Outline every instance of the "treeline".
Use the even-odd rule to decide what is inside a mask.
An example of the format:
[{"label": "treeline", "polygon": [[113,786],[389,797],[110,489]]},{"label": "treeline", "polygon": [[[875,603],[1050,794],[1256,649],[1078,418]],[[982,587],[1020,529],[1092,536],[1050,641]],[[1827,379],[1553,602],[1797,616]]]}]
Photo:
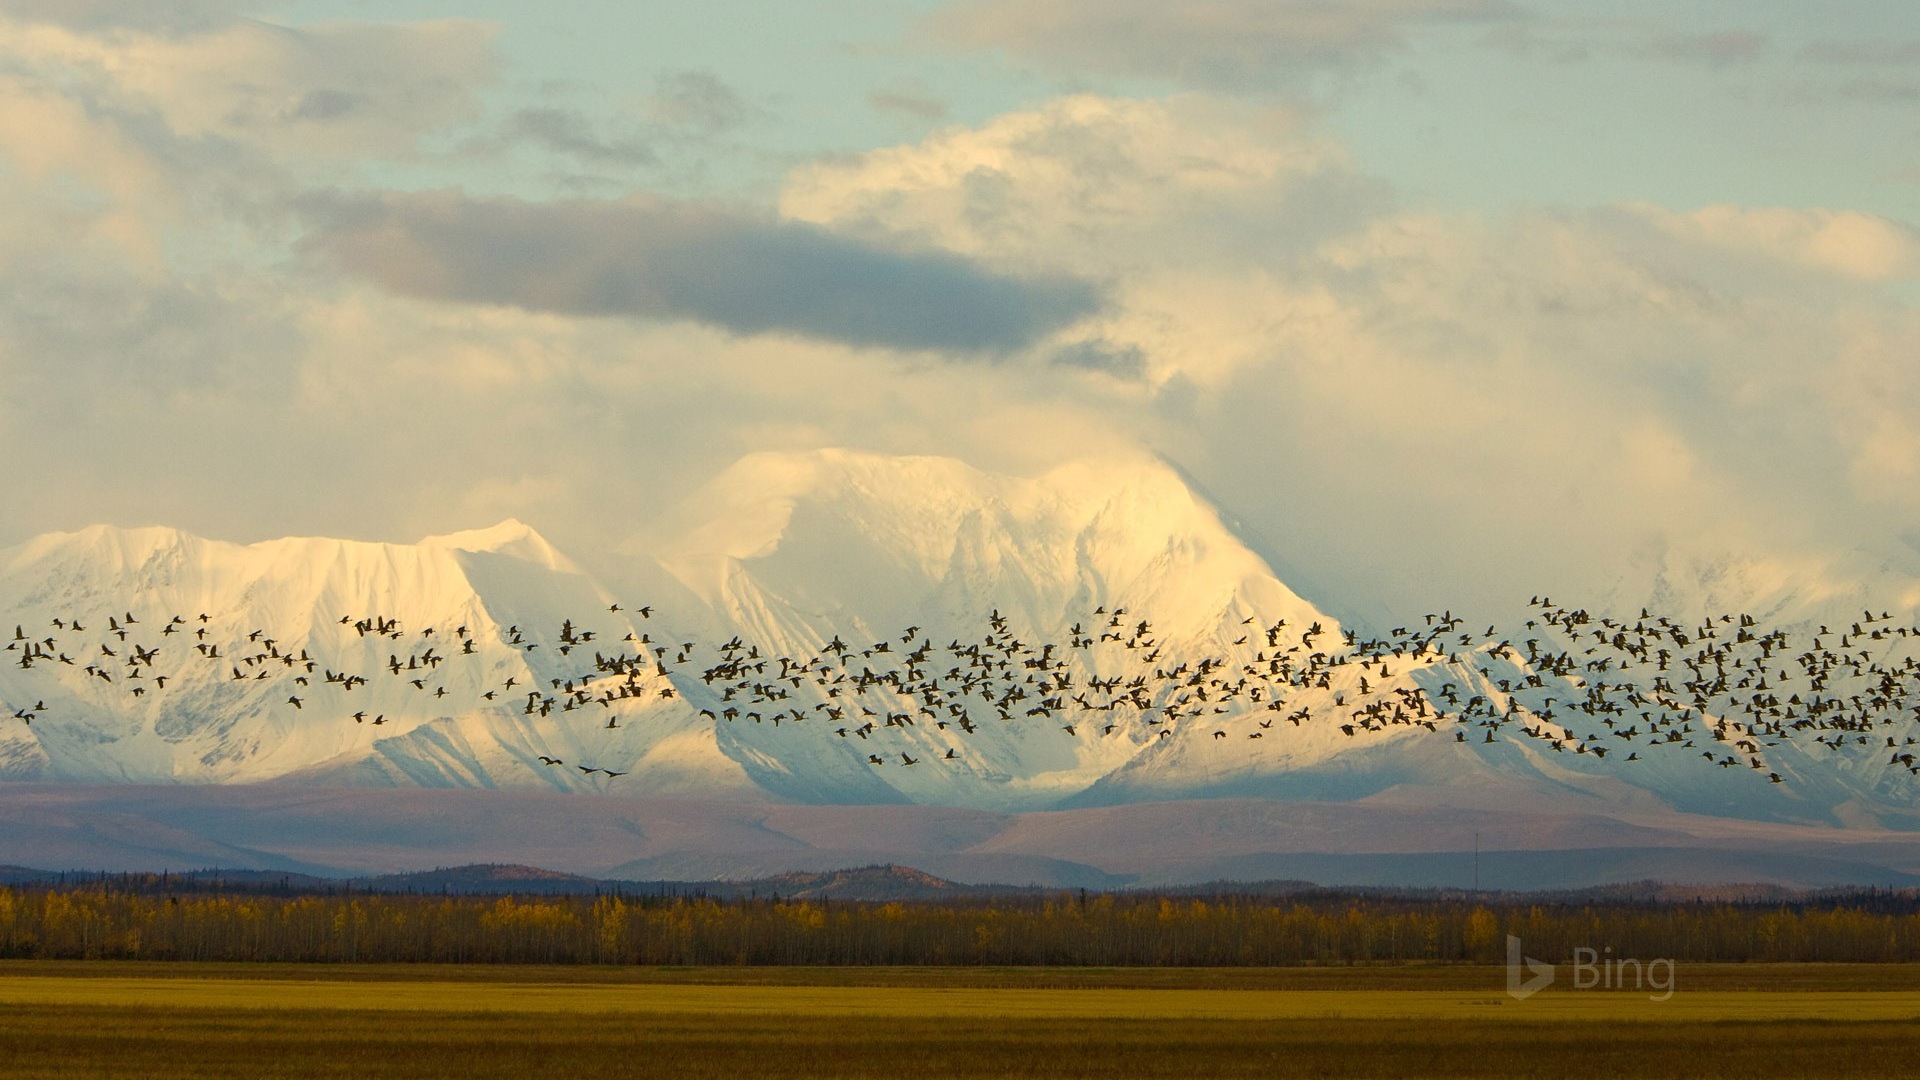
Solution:
[{"label": "treeline", "polygon": [[1920,917],[1910,905],[1831,904],[1635,903],[1505,906],[1462,901],[1387,902],[1329,897],[1277,901],[1252,897],[1182,898],[1128,894],[1061,895],[1038,899],[900,903],[605,895],[590,897],[198,894],[158,896],[101,888],[76,890],[0,888],[0,957],[289,962],[449,962],[683,965],[889,965],[1264,966],[1503,962],[1507,934],[1522,937],[1528,956],[1551,962],[1569,960],[1576,948],[1611,949],[1610,956],[1697,962],[1909,962],[1920,960]]}]

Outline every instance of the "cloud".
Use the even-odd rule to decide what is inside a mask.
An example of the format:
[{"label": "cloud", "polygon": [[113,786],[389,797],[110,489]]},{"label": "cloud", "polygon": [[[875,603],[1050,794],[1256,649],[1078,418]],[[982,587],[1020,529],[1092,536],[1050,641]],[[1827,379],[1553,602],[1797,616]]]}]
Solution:
[{"label": "cloud", "polygon": [[1799,208],[1656,208],[1636,205],[1486,214],[1403,211],[1296,115],[1193,97],[1147,102],[1079,95],[895,147],[796,169],[782,200],[783,213],[845,230],[902,233],[1012,267],[1084,268],[1113,281],[1108,309],[1052,349],[1045,372],[1084,383],[1079,401],[1182,462],[1294,562],[1313,567],[1335,596],[1409,612],[1459,602],[1497,608],[1513,599],[1514,581],[1593,594],[1617,585],[1634,553],[1662,544],[1693,552],[1817,553],[1920,523],[1920,440],[1911,437],[1920,379],[1894,359],[1920,349],[1920,318],[1882,283],[1912,273],[1912,238],[1906,225],[1852,211]]},{"label": "cloud", "polygon": [[1804,60],[1831,65],[1885,67],[1920,66],[1920,40],[1891,41],[1885,40],[1828,40],[1807,43],[1798,54]]},{"label": "cloud", "polygon": [[1920,101],[1920,81],[1867,78],[1845,80],[1822,86],[1804,87],[1798,93],[1807,100],[1835,99],[1898,105]]},{"label": "cloud", "polygon": [[1768,58],[1776,46],[1770,33],[1742,28],[1680,31],[1666,25],[1628,18],[1587,19],[1563,16],[1517,19],[1490,28],[1480,43],[1519,57],[1563,64],[1580,64],[1600,58],[1658,62],[1717,70],[1755,64]]},{"label": "cloud", "polygon": [[1649,543],[1719,555],[1843,551],[1920,519],[1920,501],[1900,479],[1920,464],[1908,417],[1920,404],[1920,382],[1891,358],[1920,344],[1915,314],[1842,278],[1752,274],[1713,240],[1691,234],[1652,244],[1632,211],[1530,212],[1503,219],[1395,214],[1319,248],[1320,266],[1271,283],[1256,302],[1267,318],[1258,328],[1190,313],[1179,337],[1217,350],[1232,342],[1252,354],[1206,394],[1193,429],[1164,428],[1159,437],[1292,558],[1318,568],[1339,596],[1372,598],[1402,612],[1448,601],[1498,609],[1520,581],[1592,595],[1614,587]]},{"label": "cloud", "polygon": [[45,6],[13,2],[0,22],[0,361],[10,390],[33,411],[75,418],[182,395],[223,396],[285,387],[300,332],[286,321],[286,295],[275,282],[287,191],[320,168],[359,166],[368,156],[409,150],[434,127],[469,113],[491,68],[490,31],[476,24],[332,24],[295,29],[235,18],[238,4],[78,3]]},{"label": "cloud", "polygon": [[27,22],[48,23],[81,30],[127,29],[176,33],[204,30],[231,22],[235,16],[272,6],[272,0],[0,0],[0,16]]},{"label": "cloud", "polygon": [[1748,31],[1728,30],[1701,34],[1663,35],[1654,38],[1646,46],[1647,53],[1654,57],[1687,63],[1701,63],[1715,68],[1758,60],[1764,55],[1769,45],[1767,35]]},{"label": "cloud", "polygon": [[[7,25],[0,32],[0,436],[32,465],[9,474],[9,535],[102,519],[163,521],[242,539],[301,530],[400,539],[518,514],[582,553],[640,530],[650,513],[744,452],[832,445],[951,455],[1017,472],[1142,441],[1178,460],[1293,563],[1310,566],[1336,599],[1403,610],[1500,604],[1535,586],[1593,595],[1651,542],[1766,553],[1834,550],[1920,529],[1920,320],[1905,284],[1916,272],[1910,226],[1843,208],[1604,206],[1453,214],[1405,209],[1302,112],[1192,94],[1152,101],[1073,95],[899,145],[795,167],[773,213],[662,199],[538,203],[445,192],[317,195],[303,204],[308,259],[291,258],[278,200],[297,181],[411,152],[469,114],[493,61],[452,61],[447,95],[424,107],[366,99],[414,76],[386,63],[356,81],[275,66],[306,48],[265,31],[208,30],[204,42]],[[591,110],[542,114],[532,104],[508,120],[556,153],[591,159],[627,132]],[[999,364],[908,361],[871,347],[1017,356]],[[384,39],[430,49],[430,33]]]},{"label": "cloud", "polygon": [[1438,25],[1491,23],[1518,17],[1517,8],[1501,0],[1213,0],[1174,4],[1145,0],[1064,0],[1043,4],[1009,0],[963,0],[929,17],[925,28],[935,39],[954,46],[1000,48],[1023,61],[1054,70],[1173,80],[1180,85],[1213,90],[1245,90],[1284,85],[1308,68],[1342,64],[1402,47],[1414,30]]},{"label": "cloud", "polygon": [[1102,340],[1084,340],[1064,345],[1052,353],[1048,359],[1049,363],[1064,367],[1101,372],[1123,379],[1139,379],[1147,374],[1147,358],[1144,350],[1133,344],[1116,345]]},{"label": "cloud", "polygon": [[867,96],[868,104],[877,111],[902,115],[926,122],[937,122],[945,119],[949,111],[945,104],[932,96],[919,93],[899,91],[874,91]]},{"label": "cloud", "polygon": [[[401,540],[519,513],[583,552],[633,533],[654,511],[745,452],[858,442],[884,450],[963,453],[986,464],[1016,467],[1101,441],[1092,413],[1033,385],[1036,370],[1076,394],[1079,381],[1044,365],[925,363],[840,342],[994,352],[1031,341],[1044,359],[1052,329],[1099,310],[1104,294],[1067,273],[997,271],[978,260],[734,210],[664,202],[520,207],[483,240],[525,245],[580,272],[635,273],[665,309],[658,319],[583,318],[567,310],[435,302],[293,257],[287,199],[303,185],[360,182],[359,169],[389,171],[467,134],[498,64],[488,26],[466,23],[278,27],[229,19],[219,4],[188,20],[129,3],[62,20],[0,20],[0,387],[0,438],[25,465],[9,473],[0,542],[97,521],[171,524],[237,540],[304,532]],[[696,141],[729,122],[723,96],[691,111],[695,82],[663,83],[686,108],[650,123],[645,101],[631,115],[519,116],[520,136],[574,157],[640,156],[638,138]],[[430,224],[432,196],[311,201],[317,252],[351,225],[391,227],[396,251],[479,262],[466,284],[537,291],[507,253],[405,234]],[[488,217],[513,205],[453,198],[445,215]],[[599,260],[584,266],[545,243],[575,243]],[[561,305],[597,303],[585,284]],[[384,238],[357,236],[365,255]]]},{"label": "cloud", "polygon": [[817,162],[790,172],[780,203],[782,215],[850,231],[913,236],[940,247],[1007,264],[1117,272],[1298,246],[1285,235],[1344,228],[1379,191],[1352,168],[1343,148],[1312,132],[1299,112],[1284,108],[1256,108],[1196,95],[1151,101],[1076,94],[1001,116],[975,128],[942,128],[918,143]]},{"label": "cloud", "polygon": [[905,252],[846,238],[807,224],[762,218],[715,206],[656,199],[538,203],[443,193],[312,197],[305,206],[315,229],[307,245],[347,271],[404,295],[584,315],[690,320],[741,334],[787,334],[860,346],[995,354],[1015,350],[1098,310],[1101,298],[1091,285],[1065,276],[1013,276],[990,271],[961,256],[942,252]]},{"label": "cloud", "polygon": [[1667,234],[1791,266],[1813,269],[1863,281],[1885,281],[1920,276],[1920,228],[1863,212],[1819,209],[1753,208],[1719,205],[1681,213],[1643,204],[1634,210]]},{"label": "cloud", "polygon": [[491,26],[460,20],[396,24],[332,23],[292,28],[243,19],[184,35],[152,33],[141,27],[93,33],[61,25],[0,26],[0,51],[18,77],[83,102],[104,120],[140,134],[158,152],[208,153],[202,144],[214,141],[280,161],[361,160],[409,153],[429,134],[480,115],[479,89],[492,81],[495,71]]},{"label": "cloud", "polygon": [[653,91],[633,100],[608,100],[605,94],[590,87],[558,81],[543,88],[543,101],[509,110],[458,141],[457,146],[471,161],[499,165],[513,163],[521,150],[571,161],[543,163],[557,170],[546,179],[576,193],[619,193],[633,188],[635,175],[643,175],[653,186],[697,187],[719,159],[741,154],[744,149],[736,140],[737,130],[767,115],[710,72],[667,73],[656,78]]},{"label": "cloud", "polygon": [[754,115],[754,111],[733,88],[711,73],[703,71],[686,71],[661,76],[655,92],[648,102],[648,110],[657,122],[709,134],[717,133],[741,126]]},{"label": "cloud", "polygon": [[575,109],[556,107],[538,107],[515,110],[504,122],[500,136],[501,142],[522,141],[531,142],[553,152],[565,154],[588,163],[622,165],[646,165],[655,163],[660,159],[650,141],[634,137],[607,137],[600,134],[582,112]]},{"label": "cloud", "polygon": [[1055,363],[1125,375],[1166,392],[1179,379],[1210,383],[1261,353],[1248,347],[1271,317],[1263,308],[1267,283],[1320,241],[1358,227],[1385,203],[1381,187],[1355,171],[1342,148],[1312,131],[1294,109],[1254,107],[1193,94],[1153,101],[1076,95],[996,118],[976,128],[943,128],[921,142],[808,165],[791,173],[780,203],[783,215],[862,235],[907,236],[1021,272],[1090,273],[1114,282],[1113,301],[1086,331],[1099,352],[1065,350]]}]

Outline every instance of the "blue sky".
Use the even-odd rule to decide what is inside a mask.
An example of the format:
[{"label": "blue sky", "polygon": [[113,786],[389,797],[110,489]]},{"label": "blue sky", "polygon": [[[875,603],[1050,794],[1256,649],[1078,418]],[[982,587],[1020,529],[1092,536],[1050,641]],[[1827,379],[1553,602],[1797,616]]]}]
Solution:
[{"label": "blue sky", "polygon": [[968,0],[658,3],[0,0],[0,434],[35,463],[0,480],[0,543],[98,521],[171,524],[240,540],[307,531],[399,540],[521,516],[579,551],[616,547],[742,453],[834,445],[959,457],[987,468],[1034,472],[1073,457],[1151,453],[1177,460],[1292,563],[1365,602],[1404,611],[1573,583],[1597,589],[1666,563],[1747,557],[1775,576],[1842,582],[1859,561],[1920,559],[1920,14],[1904,3],[1577,3],[1566,0]]},{"label": "blue sky", "polygon": [[[1392,180],[1409,198],[1488,210],[1520,202],[1579,205],[1632,198],[1679,205],[1731,201],[1765,206],[1833,202],[1906,218],[1920,217],[1920,120],[1915,119],[1914,57],[1899,48],[1920,35],[1920,17],[1898,0],[1661,3],[1543,1],[1513,6],[1510,17],[1428,26],[1369,57],[1246,88],[1248,95],[1309,101],[1367,170]],[[1066,91],[1155,96],[1183,89],[1180,80],[1105,70],[1047,68],[997,50],[944,47],[927,25],[941,2],[718,2],[703,4],[304,1],[269,9],[289,22],[470,18],[497,25],[502,79],[487,95],[496,108],[557,101],[612,119],[658,92],[661,79],[692,72],[714,75],[755,112],[725,152],[703,159],[698,181],[656,175],[661,186],[710,191],[764,192],[797,159],[887,146],[941,123],[973,124]],[[462,178],[481,187],[512,182],[476,169]],[[1887,51],[1885,59],[1837,57],[1848,48]],[[909,112],[911,104],[939,108],[939,116]]]}]

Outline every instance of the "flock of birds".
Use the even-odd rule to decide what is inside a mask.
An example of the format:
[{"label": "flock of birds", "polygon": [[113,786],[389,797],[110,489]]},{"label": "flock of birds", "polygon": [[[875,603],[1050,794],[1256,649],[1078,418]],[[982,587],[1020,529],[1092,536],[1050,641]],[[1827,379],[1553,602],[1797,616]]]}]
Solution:
[{"label": "flock of birds", "polygon": [[[1124,737],[1141,744],[1186,733],[1236,746],[1306,728],[1359,740],[1414,727],[1453,743],[1525,740],[1553,752],[1630,762],[1680,754],[1784,784],[1766,751],[1788,740],[1855,757],[1884,752],[1887,765],[1920,777],[1920,629],[1870,611],[1842,626],[1764,627],[1748,615],[1720,614],[1693,623],[1651,613],[1623,620],[1534,597],[1521,632],[1473,631],[1449,611],[1374,638],[1323,624],[1244,619],[1204,645],[1164,643],[1149,619],[1120,607],[1098,606],[1056,642],[1032,639],[995,610],[981,635],[942,643],[918,625],[875,641],[850,644],[837,635],[803,655],[783,655],[748,642],[655,641],[646,631],[652,608],[607,608],[629,631],[617,641],[570,616],[551,635],[489,624],[410,628],[385,615],[341,616],[332,642],[315,630],[287,636],[261,628],[223,632],[209,613],[138,617],[133,610],[17,626],[4,646],[13,666],[98,702],[117,696],[150,704],[185,685],[230,687],[307,720],[385,726],[388,713],[358,704],[376,680],[410,691],[407,720],[502,708],[538,720],[584,716],[611,732],[644,721],[670,702],[718,723],[812,728],[846,743],[870,768],[966,761],[965,740],[987,725],[1045,725],[1072,739]],[[611,781],[631,770],[543,753],[528,760],[533,769],[572,769]],[[51,693],[7,708],[21,724],[57,722]],[[497,645],[521,654],[521,664],[486,663],[463,679],[448,673],[500,654]],[[888,744],[889,734],[930,727],[945,735]]]}]

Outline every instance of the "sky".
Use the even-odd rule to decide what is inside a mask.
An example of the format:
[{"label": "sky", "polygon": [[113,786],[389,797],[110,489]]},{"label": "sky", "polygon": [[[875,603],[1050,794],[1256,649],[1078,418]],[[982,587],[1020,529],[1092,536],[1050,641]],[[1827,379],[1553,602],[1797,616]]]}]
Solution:
[{"label": "sky", "polygon": [[831,446],[949,455],[991,470],[1030,474],[1074,458],[1154,454],[1175,462],[1285,563],[1349,605],[1407,613],[1605,584],[1650,559],[1756,559],[1830,578],[1920,557],[1920,16],[1905,0],[1652,3],[1560,0],[741,0],[545,3],[516,0],[0,0],[0,544],[93,523],[162,524],[242,542],[297,533],[401,541],[521,517],[575,553],[617,549],[746,452]]}]

